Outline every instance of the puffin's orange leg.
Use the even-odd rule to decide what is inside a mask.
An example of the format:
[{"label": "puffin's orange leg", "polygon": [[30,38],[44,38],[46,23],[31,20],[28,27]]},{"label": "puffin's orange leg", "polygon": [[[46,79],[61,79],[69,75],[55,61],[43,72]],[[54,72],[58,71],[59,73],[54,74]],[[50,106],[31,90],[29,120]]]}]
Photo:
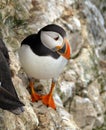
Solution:
[{"label": "puffin's orange leg", "polygon": [[56,109],[56,105],[55,104],[52,96],[53,90],[55,86],[55,84],[52,80],[51,88],[49,93],[50,94],[44,95],[40,98],[42,98],[43,105],[44,103],[45,105],[54,109]]},{"label": "puffin's orange leg", "polygon": [[34,89],[34,82],[32,81],[30,81],[29,86],[31,89],[31,96],[32,102],[34,102],[40,100],[41,100],[41,95],[37,94]]}]

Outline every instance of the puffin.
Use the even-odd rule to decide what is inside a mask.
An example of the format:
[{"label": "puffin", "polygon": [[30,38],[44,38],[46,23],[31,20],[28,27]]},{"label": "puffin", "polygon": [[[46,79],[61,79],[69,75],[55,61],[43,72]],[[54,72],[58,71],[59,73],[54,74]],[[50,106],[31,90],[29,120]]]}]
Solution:
[{"label": "puffin", "polygon": [[24,110],[23,106],[25,105],[20,101],[16,91],[13,84],[11,77],[11,72],[9,64],[11,62],[9,62],[10,60],[7,48],[5,45],[5,44],[1,38],[0,41],[0,108],[1,108],[5,110],[7,110],[13,113],[14,114],[18,115],[22,113]]},{"label": "puffin", "polygon": [[[66,37],[66,33],[64,29],[58,25],[54,24],[49,24],[40,29],[37,33],[27,36],[21,43],[21,45],[19,49],[19,57],[21,65],[28,76],[30,78],[29,85],[31,92],[31,96],[32,102],[38,101],[41,100],[43,104],[56,110],[56,105],[53,98],[53,93],[55,86],[56,83],[59,76],[62,72],[64,68],[71,56],[71,47],[69,42],[67,38]],[[36,79],[42,79],[44,80],[51,79],[51,87],[49,93],[45,95],[38,94],[35,90],[34,87],[34,83],[33,78]]]}]

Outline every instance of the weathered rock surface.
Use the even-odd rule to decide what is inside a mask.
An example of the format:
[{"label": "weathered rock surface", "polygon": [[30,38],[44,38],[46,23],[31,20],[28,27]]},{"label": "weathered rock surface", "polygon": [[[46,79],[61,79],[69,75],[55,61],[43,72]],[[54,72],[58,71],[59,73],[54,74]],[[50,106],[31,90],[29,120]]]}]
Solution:
[{"label": "weathered rock surface", "polygon": [[[104,10],[106,6],[105,0],[101,2],[100,0],[96,1],[97,0],[57,0],[59,1],[51,0],[46,1],[44,0],[20,0],[16,1],[12,0],[4,1],[6,0],[0,0],[0,37],[2,37],[8,47],[11,60],[11,69],[14,74],[13,79],[14,84],[21,101],[25,103],[25,112],[19,116],[14,115],[8,111],[0,110],[0,130],[64,130],[89,130],[98,129],[105,130],[106,128],[105,120],[106,104],[106,45],[106,19],[106,11]],[[67,35],[71,44],[72,48],[72,58],[64,70],[64,72],[60,75],[54,96],[57,106],[57,110],[55,111],[43,105],[40,101],[36,103],[32,103],[31,100],[30,95],[27,89],[28,82],[27,77],[23,70],[21,68],[17,54],[20,43],[26,36],[37,31],[42,27],[50,23],[55,23],[61,25],[67,31]],[[49,86],[47,87],[43,87],[43,92],[48,92],[49,90],[50,81],[39,81],[44,86]]]}]

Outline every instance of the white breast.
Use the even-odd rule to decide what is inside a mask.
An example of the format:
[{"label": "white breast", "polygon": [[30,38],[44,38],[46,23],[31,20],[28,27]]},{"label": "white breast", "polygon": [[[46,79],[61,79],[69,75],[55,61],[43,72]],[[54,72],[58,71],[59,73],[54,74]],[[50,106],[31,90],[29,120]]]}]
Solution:
[{"label": "white breast", "polygon": [[58,77],[61,72],[62,72],[65,65],[66,65],[67,61],[64,57],[60,56],[60,58],[56,59],[55,59],[50,56],[39,56],[33,53],[28,45],[22,45],[22,46],[19,51],[20,62],[21,62],[23,68],[30,78],[31,77],[38,79],[45,79],[54,78]]}]

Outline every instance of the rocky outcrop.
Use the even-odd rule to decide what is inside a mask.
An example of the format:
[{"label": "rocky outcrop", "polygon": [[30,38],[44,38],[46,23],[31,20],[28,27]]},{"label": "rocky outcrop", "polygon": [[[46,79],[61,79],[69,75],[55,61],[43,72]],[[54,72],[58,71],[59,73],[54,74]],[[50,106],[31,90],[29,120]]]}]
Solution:
[{"label": "rocky outcrop", "polygon": [[[25,103],[25,112],[19,116],[14,115],[8,111],[0,110],[0,129],[3,130],[43,130],[41,129],[48,130],[91,130],[99,128],[106,129],[105,124],[106,100],[106,80],[105,82],[106,74],[106,41],[105,16],[105,12],[103,15],[101,14],[102,8],[105,4],[99,5],[101,4],[95,5],[95,0],[78,0],[80,1],[72,0],[57,0],[59,1],[51,0],[46,1],[42,0],[17,0],[19,1],[7,0],[9,1],[2,0],[0,3],[0,35],[3,39],[8,47],[9,53],[11,60],[11,67],[13,74],[13,82],[17,92],[21,101]],[[72,48],[72,58],[69,62],[64,71],[60,76],[58,82],[54,95],[55,101],[57,105],[57,110],[55,111],[45,106],[40,102],[34,103],[31,102],[30,95],[27,89],[28,83],[27,76],[24,72],[20,65],[19,59],[17,54],[20,43],[26,36],[37,31],[42,27],[50,23],[55,23],[61,25],[67,31],[67,35],[70,41]],[[39,81],[42,85],[42,91],[47,93],[49,91],[49,87],[50,81]]]}]

